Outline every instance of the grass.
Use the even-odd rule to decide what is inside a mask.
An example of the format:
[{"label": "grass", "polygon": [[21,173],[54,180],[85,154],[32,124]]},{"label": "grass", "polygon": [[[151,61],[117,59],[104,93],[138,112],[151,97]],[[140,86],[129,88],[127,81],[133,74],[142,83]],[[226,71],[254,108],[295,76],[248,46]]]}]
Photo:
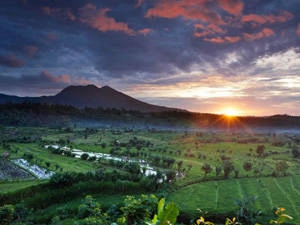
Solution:
[{"label": "grass", "polygon": [[4,194],[17,191],[31,186],[37,185],[44,182],[45,181],[33,180],[18,180],[16,181],[4,181],[0,182],[0,194]]},{"label": "grass", "polygon": [[[52,154],[45,148],[36,144],[23,144],[17,143],[12,145],[12,147],[14,147],[18,149],[18,150],[17,154],[13,155],[12,154],[12,158],[22,158],[25,152],[26,153],[31,153],[33,156],[32,163],[36,164],[40,166],[56,172],[65,172],[69,171],[80,172],[86,172],[95,169],[96,165],[92,163],[75,158],[70,157],[66,157],[61,155]],[[50,167],[47,167],[46,163],[50,163]]]},{"label": "grass", "polygon": [[295,181],[299,182],[300,176],[295,176],[291,177],[286,177],[274,178],[270,177],[264,178],[252,178],[234,179],[219,181],[209,181],[191,185],[185,187],[168,195],[168,200],[177,203],[182,211],[192,217],[197,216],[197,207],[212,214],[225,214],[229,215],[237,210],[237,207],[234,203],[234,201],[240,199],[244,196],[258,196],[256,203],[256,208],[261,210],[266,214],[272,214],[272,209],[275,207],[283,207],[287,209],[286,212],[294,217],[292,224],[300,224],[300,218],[299,214],[300,210],[300,205],[299,186],[291,186],[290,183]]}]

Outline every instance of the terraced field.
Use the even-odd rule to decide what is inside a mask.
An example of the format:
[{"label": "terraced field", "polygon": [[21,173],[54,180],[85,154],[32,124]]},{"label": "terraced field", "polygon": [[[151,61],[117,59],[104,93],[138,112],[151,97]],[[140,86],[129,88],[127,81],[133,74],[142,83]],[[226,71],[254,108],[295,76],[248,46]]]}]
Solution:
[{"label": "terraced field", "polygon": [[[0,144],[0,153],[10,150],[10,160],[24,158],[30,156],[31,163],[47,169],[56,173],[69,172],[94,172],[99,169],[124,172],[122,166],[107,161],[97,160],[85,160],[51,152],[45,145],[58,145],[81,149],[87,152],[106,153],[120,157],[124,157],[136,159],[142,159],[150,163],[155,168],[164,172],[168,170],[182,173],[181,177],[174,178],[168,185],[169,189],[163,191],[167,196],[167,201],[172,201],[178,204],[182,213],[188,218],[195,218],[199,216],[198,208],[208,212],[209,216],[235,216],[238,207],[234,202],[248,196],[256,196],[255,209],[263,211],[262,221],[266,224],[273,212],[274,207],[286,207],[286,213],[294,217],[294,221],[289,224],[300,225],[300,160],[292,154],[292,148],[300,149],[300,144],[291,140],[290,135],[278,134],[255,134],[241,133],[235,134],[229,133],[165,131],[127,130],[121,130],[99,129],[86,131],[85,129],[46,129],[42,131],[38,129],[34,133],[34,128],[7,128],[7,132],[1,136],[9,140],[9,147]],[[0,182],[0,193],[3,194],[27,188],[39,183],[38,179],[30,181]],[[124,197],[115,193],[111,195],[113,202],[100,196],[98,201],[104,201],[107,209],[111,203],[116,203]],[[17,171],[21,170],[7,161],[0,161],[0,167]],[[30,136],[25,140],[31,140],[35,133],[44,133],[41,137],[32,141],[24,142],[23,136]],[[226,162],[232,163],[231,172],[225,177],[225,166]],[[6,179],[15,175],[4,174],[1,169],[2,176]],[[173,161],[171,166],[166,166],[165,159]],[[208,165],[210,169],[206,174],[202,166]],[[259,154],[257,148],[263,145],[263,153]],[[245,169],[245,163],[251,164],[250,169]],[[75,208],[80,200],[73,199]],[[217,173],[217,167],[221,167],[221,172]],[[53,206],[53,216],[55,213],[55,206]],[[68,202],[59,205],[63,207]]]},{"label": "terraced field", "polygon": [[22,179],[33,179],[34,177],[29,173],[25,170],[19,167],[13,163],[8,160],[0,158],[0,181],[3,180]]},{"label": "terraced field", "polygon": [[180,210],[193,217],[197,216],[197,208],[209,212],[209,214],[225,214],[229,215],[236,212],[238,206],[234,204],[234,202],[241,199],[245,196],[258,196],[255,206],[257,210],[262,210],[264,214],[271,214],[274,207],[282,207],[286,208],[286,212],[294,217],[292,224],[300,224],[300,176],[291,176],[289,177],[285,177],[275,178],[271,177],[261,178],[246,178],[217,181],[209,181],[187,186],[169,195],[168,200],[176,202],[180,206]]}]

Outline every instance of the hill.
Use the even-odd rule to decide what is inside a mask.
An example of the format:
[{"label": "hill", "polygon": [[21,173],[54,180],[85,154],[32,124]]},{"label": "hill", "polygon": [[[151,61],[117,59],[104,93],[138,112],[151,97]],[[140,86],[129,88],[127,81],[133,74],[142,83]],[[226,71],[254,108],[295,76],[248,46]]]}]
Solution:
[{"label": "hill", "polygon": [[70,105],[78,108],[82,108],[86,107],[93,108],[114,109],[130,111],[151,112],[175,111],[184,111],[177,109],[171,108],[149,104],[138,100],[114,89],[108,86],[106,86],[99,88],[94,85],[89,85],[85,86],[69,86],[64,89],[56,95],[52,96],[30,97],[22,97],[0,94],[0,104],[13,103],[24,103],[22,102],[39,103],[55,104],[64,105]]}]

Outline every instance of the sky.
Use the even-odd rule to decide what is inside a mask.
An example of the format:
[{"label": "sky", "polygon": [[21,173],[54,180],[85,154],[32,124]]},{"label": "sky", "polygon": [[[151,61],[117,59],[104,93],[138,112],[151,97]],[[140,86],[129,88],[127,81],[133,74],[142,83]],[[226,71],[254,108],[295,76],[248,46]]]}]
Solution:
[{"label": "sky", "polygon": [[0,2],[0,93],[24,96],[54,95],[67,86],[94,84],[100,87],[106,85],[138,99],[149,103],[185,109],[196,112],[223,113],[228,109],[240,115],[249,115],[262,116],[278,114],[300,115],[300,0],[100,0],[5,0]]}]

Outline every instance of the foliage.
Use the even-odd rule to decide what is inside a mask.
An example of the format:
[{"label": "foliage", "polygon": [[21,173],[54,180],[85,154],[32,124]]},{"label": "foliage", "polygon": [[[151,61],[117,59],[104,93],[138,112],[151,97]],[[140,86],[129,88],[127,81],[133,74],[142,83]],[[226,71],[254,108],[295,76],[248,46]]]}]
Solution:
[{"label": "foliage", "polygon": [[284,213],[285,209],[286,208],[277,208],[275,211],[275,213],[277,217],[277,219],[275,220],[271,219],[273,220],[270,220],[270,224],[283,224],[286,220],[290,220],[294,219],[290,216]]},{"label": "foliage", "polygon": [[281,160],[277,162],[276,163],[275,170],[277,174],[281,174],[285,175],[286,171],[287,170],[289,166],[286,161]]},{"label": "foliage", "polygon": [[252,168],[252,163],[250,162],[244,162],[243,167],[245,171],[250,171]]},{"label": "foliage", "polygon": [[225,225],[243,225],[237,221],[236,217],[235,217],[232,219],[226,218],[226,220]]},{"label": "foliage", "polygon": [[213,225],[215,224],[209,221],[205,221],[204,217],[201,216],[200,218],[196,220],[196,224],[199,225]]},{"label": "foliage", "polygon": [[262,212],[260,210],[256,210],[255,207],[255,202],[257,198],[256,196],[249,196],[251,197],[243,196],[245,197],[241,200],[237,200],[235,201],[236,205],[238,205],[237,217],[238,221],[242,222],[245,225],[254,225],[257,221],[257,217],[261,215]]},{"label": "foliage", "polygon": [[83,160],[87,160],[89,156],[87,153],[84,153],[79,157]]},{"label": "foliage", "polygon": [[298,148],[294,147],[292,150],[292,154],[294,158],[300,158],[300,152]]},{"label": "foliage", "polygon": [[227,178],[228,178],[231,172],[234,171],[234,166],[232,161],[230,160],[225,160],[224,162],[223,160],[224,173],[224,177]]},{"label": "foliage", "polygon": [[15,206],[8,204],[10,205],[5,205],[1,207],[0,208],[0,224],[2,225],[6,225],[10,224],[11,220],[12,221],[14,213],[15,208],[13,207]]},{"label": "foliage", "polygon": [[199,214],[201,214],[198,219],[196,219],[195,225],[214,225],[214,223],[206,220],[205,219],[203,214],[205,214],[208,212],[202,213],[204,212],[200,209],[197,210],[201,213]]},{"label": "foliage", "polygon": [[122,211],[122,216],[119,218],[126,218],[127,224],[131,225],[132,224],[140,224],[144,221],[145,221],[149,220],[154,211],[154,209],[158,201],[156,196],[152,195],[142,195],[138,198],[137,198],[133,196],[126,196],[126,197],[123,202],[123,206],[119,209]]},{"label": "foliage", "polygon": [[210,164],[206,163],[201,167],[202,172],[203,170],[205,174],[203,175],[205,176],[212,171],[212,168]]},{"label": "foliage", "polygon": [[79,205],[78,210],[78,218],[81,219],[79,222],[80,225],[98,225],[96,224],[108,225],[110,224],[108,219],[108,215],[107,214],[102,212],[100,203],[96,202],[93,198],[93,197],[89,195],[87,196],[86,196],[82,204]]},{"label": "foliage", "polygon": [[258,145],[256,149],[256,152],[260,158],[263,154],[265,149],[265,146],[263,145]]},{"label": "foliage", "polygon": [[163,197],[159,202],[157,208],[157,214],[155,214],[153,219],[152,220],[150,224],[149,222],[146,224],[151,225],[174,225],[176,222],[178,214],[179,216],[179,211],[178,206],[174,203],[168,203],[165,207],[165,200]]}]

